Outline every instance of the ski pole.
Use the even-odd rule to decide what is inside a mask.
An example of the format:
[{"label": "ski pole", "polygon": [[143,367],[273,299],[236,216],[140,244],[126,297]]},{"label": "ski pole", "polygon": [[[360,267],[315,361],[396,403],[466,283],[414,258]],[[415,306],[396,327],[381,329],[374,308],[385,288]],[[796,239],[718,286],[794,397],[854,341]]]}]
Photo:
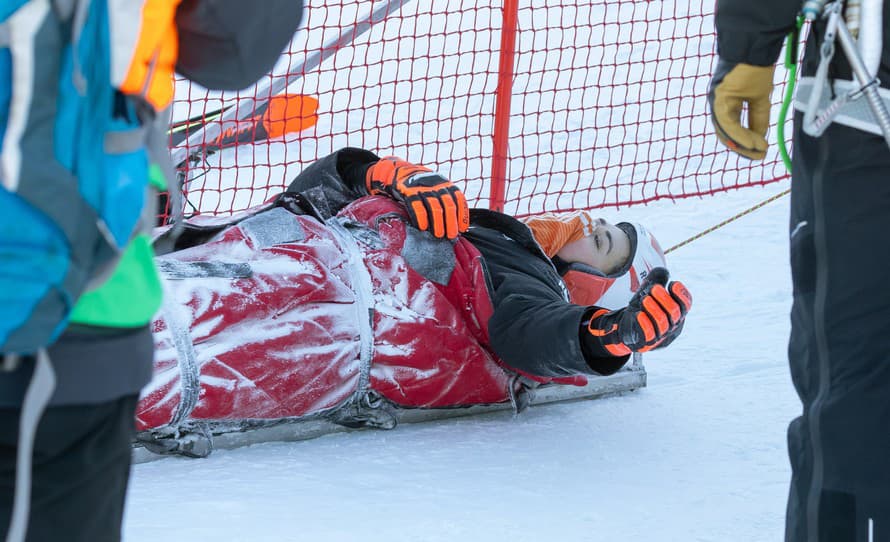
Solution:
[{"label": "ski pole", "polygon": [[255,96],[242,98],[236,107],[232,107],[224,111],[219,118],[219,122],[205,125],[171,150],[171,157],[174,164],[181,164],[196,154],[200,154],[201,150],[189,152],[189,149],[201,149],[201,141],[212,141],[217,139],[222,131],[222,124],[234,120],[242,120],[252,115],[262,105],[285,90],[296,79],[300,79],[306,73],[314,69],[341,49],[369,30],[375,24],[381,21],[399,9],[411,0],[390,0],[371,13],[368,17],[353,27],[344,29],[341,34],[326,44],[319,50],[305,57],[303,61],[283,76],[270,78],[271,82],[256,88]]},{"label": "ski pole", "polygon": [[[302,131],[314,125],[317,120],[318,99],[310,96],[299,94],[284,94],[276,96],[256,109],[254,115],[242,120],[233,120],[221,126],[220,134],[213,140],[204,140],[200,144],[206,152],[245,143],[251,143]],[[173,126],[169,133],[171,143],[177,145],[190,137],[195,129],[200,129],[205,123],[218,120],[223,110],[219,110],[214,117],[211,112],[203,122],[195,120],[184,121]],[[176,164],[178,168],[183,164]]]}]

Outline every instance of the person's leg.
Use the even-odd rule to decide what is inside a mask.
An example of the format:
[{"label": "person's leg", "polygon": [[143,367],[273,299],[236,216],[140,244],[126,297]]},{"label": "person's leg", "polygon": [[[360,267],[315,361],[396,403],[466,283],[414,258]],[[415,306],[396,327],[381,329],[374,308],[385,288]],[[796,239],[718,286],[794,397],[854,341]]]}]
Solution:
[{"label": "person's leg", "polygon": [[[137,396],[133,395],[102,404],[53,407],[46,410],[38,428],[35,440],[31,506],[27,537],[28,542],[72,541],[99,542],[120,540],[121,523],[131,460],[131,442],[134,432],[134,418]],[[0,532],[4,537],[9,525],[15,478],[16,449],[19,409],[0,409],[0,493]]]},{"label": "person's leg", "polygon": [[834,124],[822,138],[815,139],[795,133],[795,169],[792,183],[791,248],[794,299],[789,357],[793,380],[803,403],[803,415],[789,426],[789,451],[793,472],[788,508],[786,540],[866,540],[890,526],[890,463],[890,286],[887,279],[890,260],[890,152],[882,138]]},{"label": "person's leg", "polygon": [[[818,141],[800,134],[799,117],[795,117],[795,122],[793,167],[791,189],[790,230],[790,257],[793,291],[793,302],[791,312],[791,330],[788,353],[792,379],[805,411],[815,395],[817,370],[816,348],[814,347],[813,304],[815,288],[816,260],[813,228],[814,218],[812,187],[813,162],[819,158]],[[792,469],[792,477],[786,515],[786,542],[807,541],[806,519],[806,500],[812,468],[811,446],[805,415],[791,421],[788,432],[788,451]]]}]

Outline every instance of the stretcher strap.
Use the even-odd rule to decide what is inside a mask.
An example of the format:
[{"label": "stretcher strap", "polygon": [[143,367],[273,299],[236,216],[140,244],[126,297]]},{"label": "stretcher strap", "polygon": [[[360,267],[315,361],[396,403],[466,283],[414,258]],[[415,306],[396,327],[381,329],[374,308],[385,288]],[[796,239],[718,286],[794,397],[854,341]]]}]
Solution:
[{"label": "stretcher strap", "polygon": [[374,296],[371,276],[364,262],[363,254],[354,237],[352,232],[343,225],[337,216],[326,220],[326,224],[339,242],[341,250],[348,256],[350,275],[353,281],[351,286],[355,296],[356,321],[359,327],[361,344],[360,349],[360,370],[359,381],[355,394],[355,400],[361,400],[369,388],[371,364],[374,352],[374,333],[373,329],[374,307]]},{"label": "stretcher strap", "polygon": [[199,396],[200,388],[199,373],[197,357],[186,320],[181,313],[187,310],[186,305],[178,306],[169,295],[165,295],[164,310],[164,319],[170,332],[177,354],[177,360],[180,371],[180,402],[168,425],[175,429],[186,420],[196,406]]}]

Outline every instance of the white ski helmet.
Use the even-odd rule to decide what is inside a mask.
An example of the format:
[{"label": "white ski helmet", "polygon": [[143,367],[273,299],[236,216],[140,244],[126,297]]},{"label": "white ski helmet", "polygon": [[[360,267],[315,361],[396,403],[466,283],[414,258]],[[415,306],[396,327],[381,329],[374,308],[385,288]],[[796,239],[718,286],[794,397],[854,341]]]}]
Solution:
[{"label": "white ski helmet", "polygon": [[575,262],[569,263],[563,274],[563,278],[569,291],[572,303],[580,305],[593,305],[613,310],[625,307],[651,269],[658,267],[667,267],[664,253],[658,242],[645,227],[637,223],[622,222],[615,225],[626,233],[630,239],[631,255],[627,262],[616,272],[606,275],[587,265]]}]

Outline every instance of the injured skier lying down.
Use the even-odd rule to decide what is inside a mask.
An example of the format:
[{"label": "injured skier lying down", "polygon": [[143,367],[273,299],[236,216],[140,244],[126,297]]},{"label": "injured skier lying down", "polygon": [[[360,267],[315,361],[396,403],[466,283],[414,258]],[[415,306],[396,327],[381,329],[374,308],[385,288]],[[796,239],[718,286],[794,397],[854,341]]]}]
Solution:
[{"label": "injured skier lying down", "polygon": [[[487,209],[468,209],[464,196],[449,180],[425,167],[347,147],[309,165],[293,181],[287,190],[266,204],[226,218],[192,217],[170,251],[156,258],[166,280],[166,301],[153,327],[157,349],[154,379],[141,398],[136,420],[143,440],[160,438],[193,427],[222,426],[243,420],[256,424],[318,415],[348,426],[393,426],[386,413],[399,408],[442,408],[514,401],[521,390],[548,382],[585,385],[587,378],[617,372],[632,354],[667,345],[680,335],[692,296],[680,282],[669,282],[663,252],[651,234],[639,224],[610,224],[584,213],[538,216],[525,222]],[[158,240],[170,235],[159,230]]]}]

